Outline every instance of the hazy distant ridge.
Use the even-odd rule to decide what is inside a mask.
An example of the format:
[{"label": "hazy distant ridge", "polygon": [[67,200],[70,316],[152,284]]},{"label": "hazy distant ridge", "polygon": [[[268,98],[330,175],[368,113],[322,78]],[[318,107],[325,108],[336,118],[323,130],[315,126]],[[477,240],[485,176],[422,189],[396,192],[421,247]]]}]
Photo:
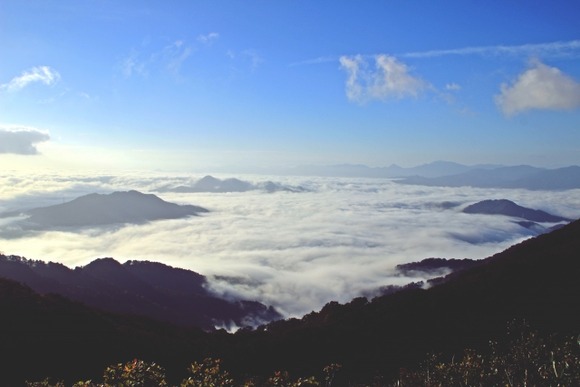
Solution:
[{"label": "hazy distant ridge", "polygon": [[436,161],[434,162],[413,167],[403,167],[393,164],[387,167],[371,167],[359,164],[345,164],[325,166],[299,166],[285,171],[285,174],[311,176],[336,177],[361,177],[384,178],[395,178],[412,176],[437,177],[453,174],[463,173],[475,169],[489,169],[501,167],[497,165],[482,165],[468,166],[453,162],[445,161]]},{"label": "hazy distant ridge", "polygon": [[301,192],[306,190],[302,187],[297,187],[289,186],[277,183],[271,181],[267,181],[255,184],[234,178],[223,179],[218,179],[212,176],[208,175],[188,186],[184,185],[174,187],[168,186],[161,187],[156,191],[161,192],[194,193],[203,192],[223,193],[232,192],[245,192],[255,190],[263,190],[267,192],[287,191],[288,192]]},{"label": "hazy distant ridge", "polygon": [[458,174],[452,174],[437,177],[417,176],[408,177],[397,181],[398,183],[429,186],[441,186],[454,187],[467,186],[485,188],[520,188],[534,190],[554,190],[575,189],[580,188],[580,166],[572,166],[555,169],[545,169],[528,166],[514,166],[512,167],[502,167],[491,169],[474,169]]},{"label": "hazy distant ridge", "polygon": [[301,166],[285,170],[281,174],[294,175],[332,177],[394,178],[398,183],[415,185],[456,187],[467,186],[486,188],[521,188],[533,190],[559,190],[580,188],[580,166],[571,166],[554,169],[539,168],[527,165],[509,166],[490,164],[483,164],[470,166],[448,161],[437,161],[413,167],[401,167],[395,164],[385,167],[371,167],[364,165],[347,164],[324,166]]}]

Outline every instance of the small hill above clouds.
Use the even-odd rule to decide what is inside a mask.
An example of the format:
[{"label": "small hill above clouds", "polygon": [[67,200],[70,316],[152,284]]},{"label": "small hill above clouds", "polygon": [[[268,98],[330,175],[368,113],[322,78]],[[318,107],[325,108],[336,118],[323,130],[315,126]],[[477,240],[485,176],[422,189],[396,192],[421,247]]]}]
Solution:
[{"label": "small hill above clouds", "polygon": [[484,200],[466,207],[463,211],[464,213],[473,214],[478,214],[501,215],[519,218],[534,222],[542,222],[555,223],[567,221],[570,221],[570,219],[550,214],[540,210],[536,210],[520,206],[510,200],[504,199],[498,199],[496,200]]},{"label": "small hill above clouds", "polygon": [[211,193],[245,192],[255,190],[263,190],[267,192],[275,192],[279,191],[294,192],[302,192],[306,190],[302,187],[297,187],[289,186],[269,181],[254,184],[234,178],[230,178],[221,180],[208,175],[199,180],[192,185],[188,186],[184,186],[170,187],[166,186],[158,189],[158,192],[194,193],[206,192]]},{"label": "small hill above clouds", "polygon": [[83,196],[68,202],[47,207],[36,208],[19,212],[4,213],[2,217],[21,215],[29,216],[21,223],[24,228],[45,230],[54,228],[69,227],[88,227],[127,223],[142,223],[157,220],[182,218],[208,212],[206,208],[190,205],[180,205],[167,202],[152,194],[144,194],[134,190],[125,192],[114,192],[110,194],[99,194],[95,193]]},{"label": "small hill above clouds", "polygon": [[98,259],[85,266],[72,269],[57,263],[28,260],[21,257],[0,255],[0,277],[20,282],[41,294],[53,293],[110,312],[143,316],[187,327],[198,327],[211,330],[216,326],[241,326],[267,322],[282,317],[273,309],[255,301],[239,300],[227,300],[211,293],[206,288],[207,281],[204,276],[189,270],[174,268],[160,263],[144,261],[129,261],[123,264],[111,258]]}]

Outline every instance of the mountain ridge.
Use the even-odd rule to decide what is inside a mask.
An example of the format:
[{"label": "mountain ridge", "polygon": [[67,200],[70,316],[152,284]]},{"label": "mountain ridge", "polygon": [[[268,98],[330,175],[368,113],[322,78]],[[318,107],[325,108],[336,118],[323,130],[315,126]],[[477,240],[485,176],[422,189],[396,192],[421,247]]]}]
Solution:
[{"label": "mountain ridge", "polygon": [[103,258],[95,260],[84,266],[70,269],[63,265],[29,260],[21,257],[0,255],[0,277],[18,281],[41,294],[54,293],[109,312],[140,315],[188,327],[198,327],[209,330],[214,329],[215,325],[228,326],[241,326],[252,321],[262,322],[276,319],[281,317],[275,309],[254,301],[240,300],[232,301],[221,298],[206,289],[207,279],[202,275],[189,270],[174,268],[157,262],[141,261],[129,261],[122,264],[112,258]]},{"label": "mountain ridge", "polygon": [[202,178],[191,185],[169,186],[164,186],[157,189],[157,192],[195,193],[209,192],[210,193],[226,193],[245,192],[255,190],[262,190],[268,192],[276,192],[280,191],[293,192],[303,192],[307,190],[301,186],[295,187],[269,181],[262,182],[255,184],[235,178],[219,179],[207,174]]}]

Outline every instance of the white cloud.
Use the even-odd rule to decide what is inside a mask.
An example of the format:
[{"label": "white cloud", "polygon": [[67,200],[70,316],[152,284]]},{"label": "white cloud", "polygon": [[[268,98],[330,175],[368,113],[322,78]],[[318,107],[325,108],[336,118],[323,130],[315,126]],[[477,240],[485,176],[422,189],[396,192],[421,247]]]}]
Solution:
[{"label": "white cloud", "polygon": [[256,50],[251,49],[247,49],[241,52],[242,56],[242,57],[249,61],[251,70],[255,70],[264,60],[263,59]]},{"label": "white cloud", "polygon": [[198,41],[206,45],[210,45],[220,37],[219,33],[214,32],[210,32],[210,33],[203,35],[199,35],[197,38]]},{"label": "white cloud", "polygon": [[563,110],[574,109],[580,107],[580,83],[563,73],[557,68],[548,66],[538,61],[533,61],[531,67],[519,75],[518,79],[509,85],[505,83],[501,85],[501,93],[495,96],[495,102],[505,115],[512,115],[532,109]]},{"label": "white cloud", "polygon": [[134,75],[138,75],[147,78],[150,74],[160,70],[167,71],[174,75],[178,76],[184,62],[191,56],[194,51],[192,47],[182,40],[176,40],[149,53],[133,49],[130,53],[121,63],[121,71],[126,78],[130,78]]},{"label": "white cloud", "polygon": [[163,48],[163,55],[166,66],[169,71],[175,75],[178,75],[182,65],[192,53],[193,49],[185,44],[182,40],[178,40]]},{"label": "white cloud", "polygon": [[14,78],[8,83],[0,85],[0,89],[11,91],[18,91],[24,88],[30,84],[39,82],[49,86],[54,84],[59,81],[60,75],[57,71],[48,66],[38,66],[23,72],[21,75]]},{"label": "white cloud", "polygon": [[4,127],[0,126],[0,154],[15,154],[30,155],[39,154],[35,144],[47,141],[51,138],[47,133],[33,128],[13,127]]},{"label": "white cloud", "polygon": [[371,69],[365,59],[360,55],[354,56],[342,56],[339,60],[342,68],[347,72],[348,76],[346,83],[346,93],[348,98],[353,101],[360,102],[364,102],[375,99],[384,100],[392,98],[417,97],[421,91],[427,87],[427,84],[422,80],[409,74],[409,70],[407,66],[392,56],[384,55],[379,55],[375,57],[375,68]]},{"label": "white cloud", "polygon": [[[398,263],[414,261],[428,257],[483,258],[527,237],[527,230],[516,225],[506,217],[462,214],[459,210],[444,210],[432,204],[448,201],[469,203],[488,198],[508,198],[526,207],[537,208],[572,217],[580,216],[580,195],[570,191],[537,193],[532,191],[512,190],[434,188],[399,185],[392,182],[372,179],[268,178],[285,184],[306,186],[311,192],[269,194],[258,192],[215,194],[162,194],[162,198],[175,203],[200,205],[212,210],[208,214],[194,218],[71,233],[54,231],[10,239],[0,236],[3,251],[36,259],[59,261],[70,266],[83,265],[98,257],[111,256],[123,262],[129,259],[149,259],[219,278],[211,282],[215,290],[274,305],[289,315],[297,316],[318,309],[331,300],[346,301],[384,285],[399,284],[418,279],[393,276],[393,268]],[[0,205],[10,209],[62,203],[86,193],[133,189],[148,192],[165,185],[187,185],[203,176],[132,175],[96,176],[33,175],[29,173],[20,176],[0,175]],[[264,181],[264,177],[236,176],[253,182]],[[482,243],[474,244],[466,241],[475,239]],[[222,277],[230,277],[237,281],[227,281]]]},{"label": "white cloud", "polygon": [[445,85],[445,89],[451,91],[456,91],[461,90],[461,86],[459,84],[455,83],[449,83]]},{"label": "white cloud", "polygon": [[136,50],[132,50],[129,56],[122,61],[121,65],[121,69],[124,76],[128,78],[134,75],[147,76],[148,74],[145,61],[139,58],[139,54]]}]

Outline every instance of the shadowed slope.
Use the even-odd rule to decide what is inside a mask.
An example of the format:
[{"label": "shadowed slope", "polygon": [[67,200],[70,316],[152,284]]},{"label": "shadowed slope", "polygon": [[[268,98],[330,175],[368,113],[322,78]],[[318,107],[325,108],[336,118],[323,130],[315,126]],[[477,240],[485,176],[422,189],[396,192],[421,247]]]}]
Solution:
[{"label": "shadowed slope", "polygon": [[[396,375],[400,367],[408,367],[420,360],[429,352],[457,353],[466,347],[484,348],[489,339],[505,334],[505,323],[515,318],[528,320],[531,325],[543,331],[579,333],[580,319],[578,304],[580,297],[580,258],[580,221],[576,221],[558,230],[523,242],[489,258],[476,266],[448,276],[443,283],[428,290],[414,288],[377,298],[369,302],[365,298],[356,299],[347,304],[329,303],[320,312],[308,314],[301,319],[275,322],[254,333],[240,332],[235,337],[243,345],[241,351],[226,351],[224,357],[237,361],[241,370],[252,371],[256,364],[266,365],[273,369],[283,368],[299,374],[309,374],[327,364],[336,362],[344,365],[343,375],[351,380],[358,380],[379,373],[390,378]],[[252,357],[240,355],[245,351],[256,354]]]},{"label": "shadowed slope", "polygon": [[212,294],[205,288],[206,278],[198,273],[153,262],[129,261],[123,265],[111,258],[98,259],[83,267],[78,267],[72,270],[60,264],[28,260],[18,257],[0,255],[0,276],[21,282],[42,294],[51,293],[59,294],[73,300],[80,301],[88,305],[112,312],[145,316],[187,327],[199,327],[212,330],[216,325],[225,326],[263,323],[281,317],[274,309],[254,301],[229,301]]}]

